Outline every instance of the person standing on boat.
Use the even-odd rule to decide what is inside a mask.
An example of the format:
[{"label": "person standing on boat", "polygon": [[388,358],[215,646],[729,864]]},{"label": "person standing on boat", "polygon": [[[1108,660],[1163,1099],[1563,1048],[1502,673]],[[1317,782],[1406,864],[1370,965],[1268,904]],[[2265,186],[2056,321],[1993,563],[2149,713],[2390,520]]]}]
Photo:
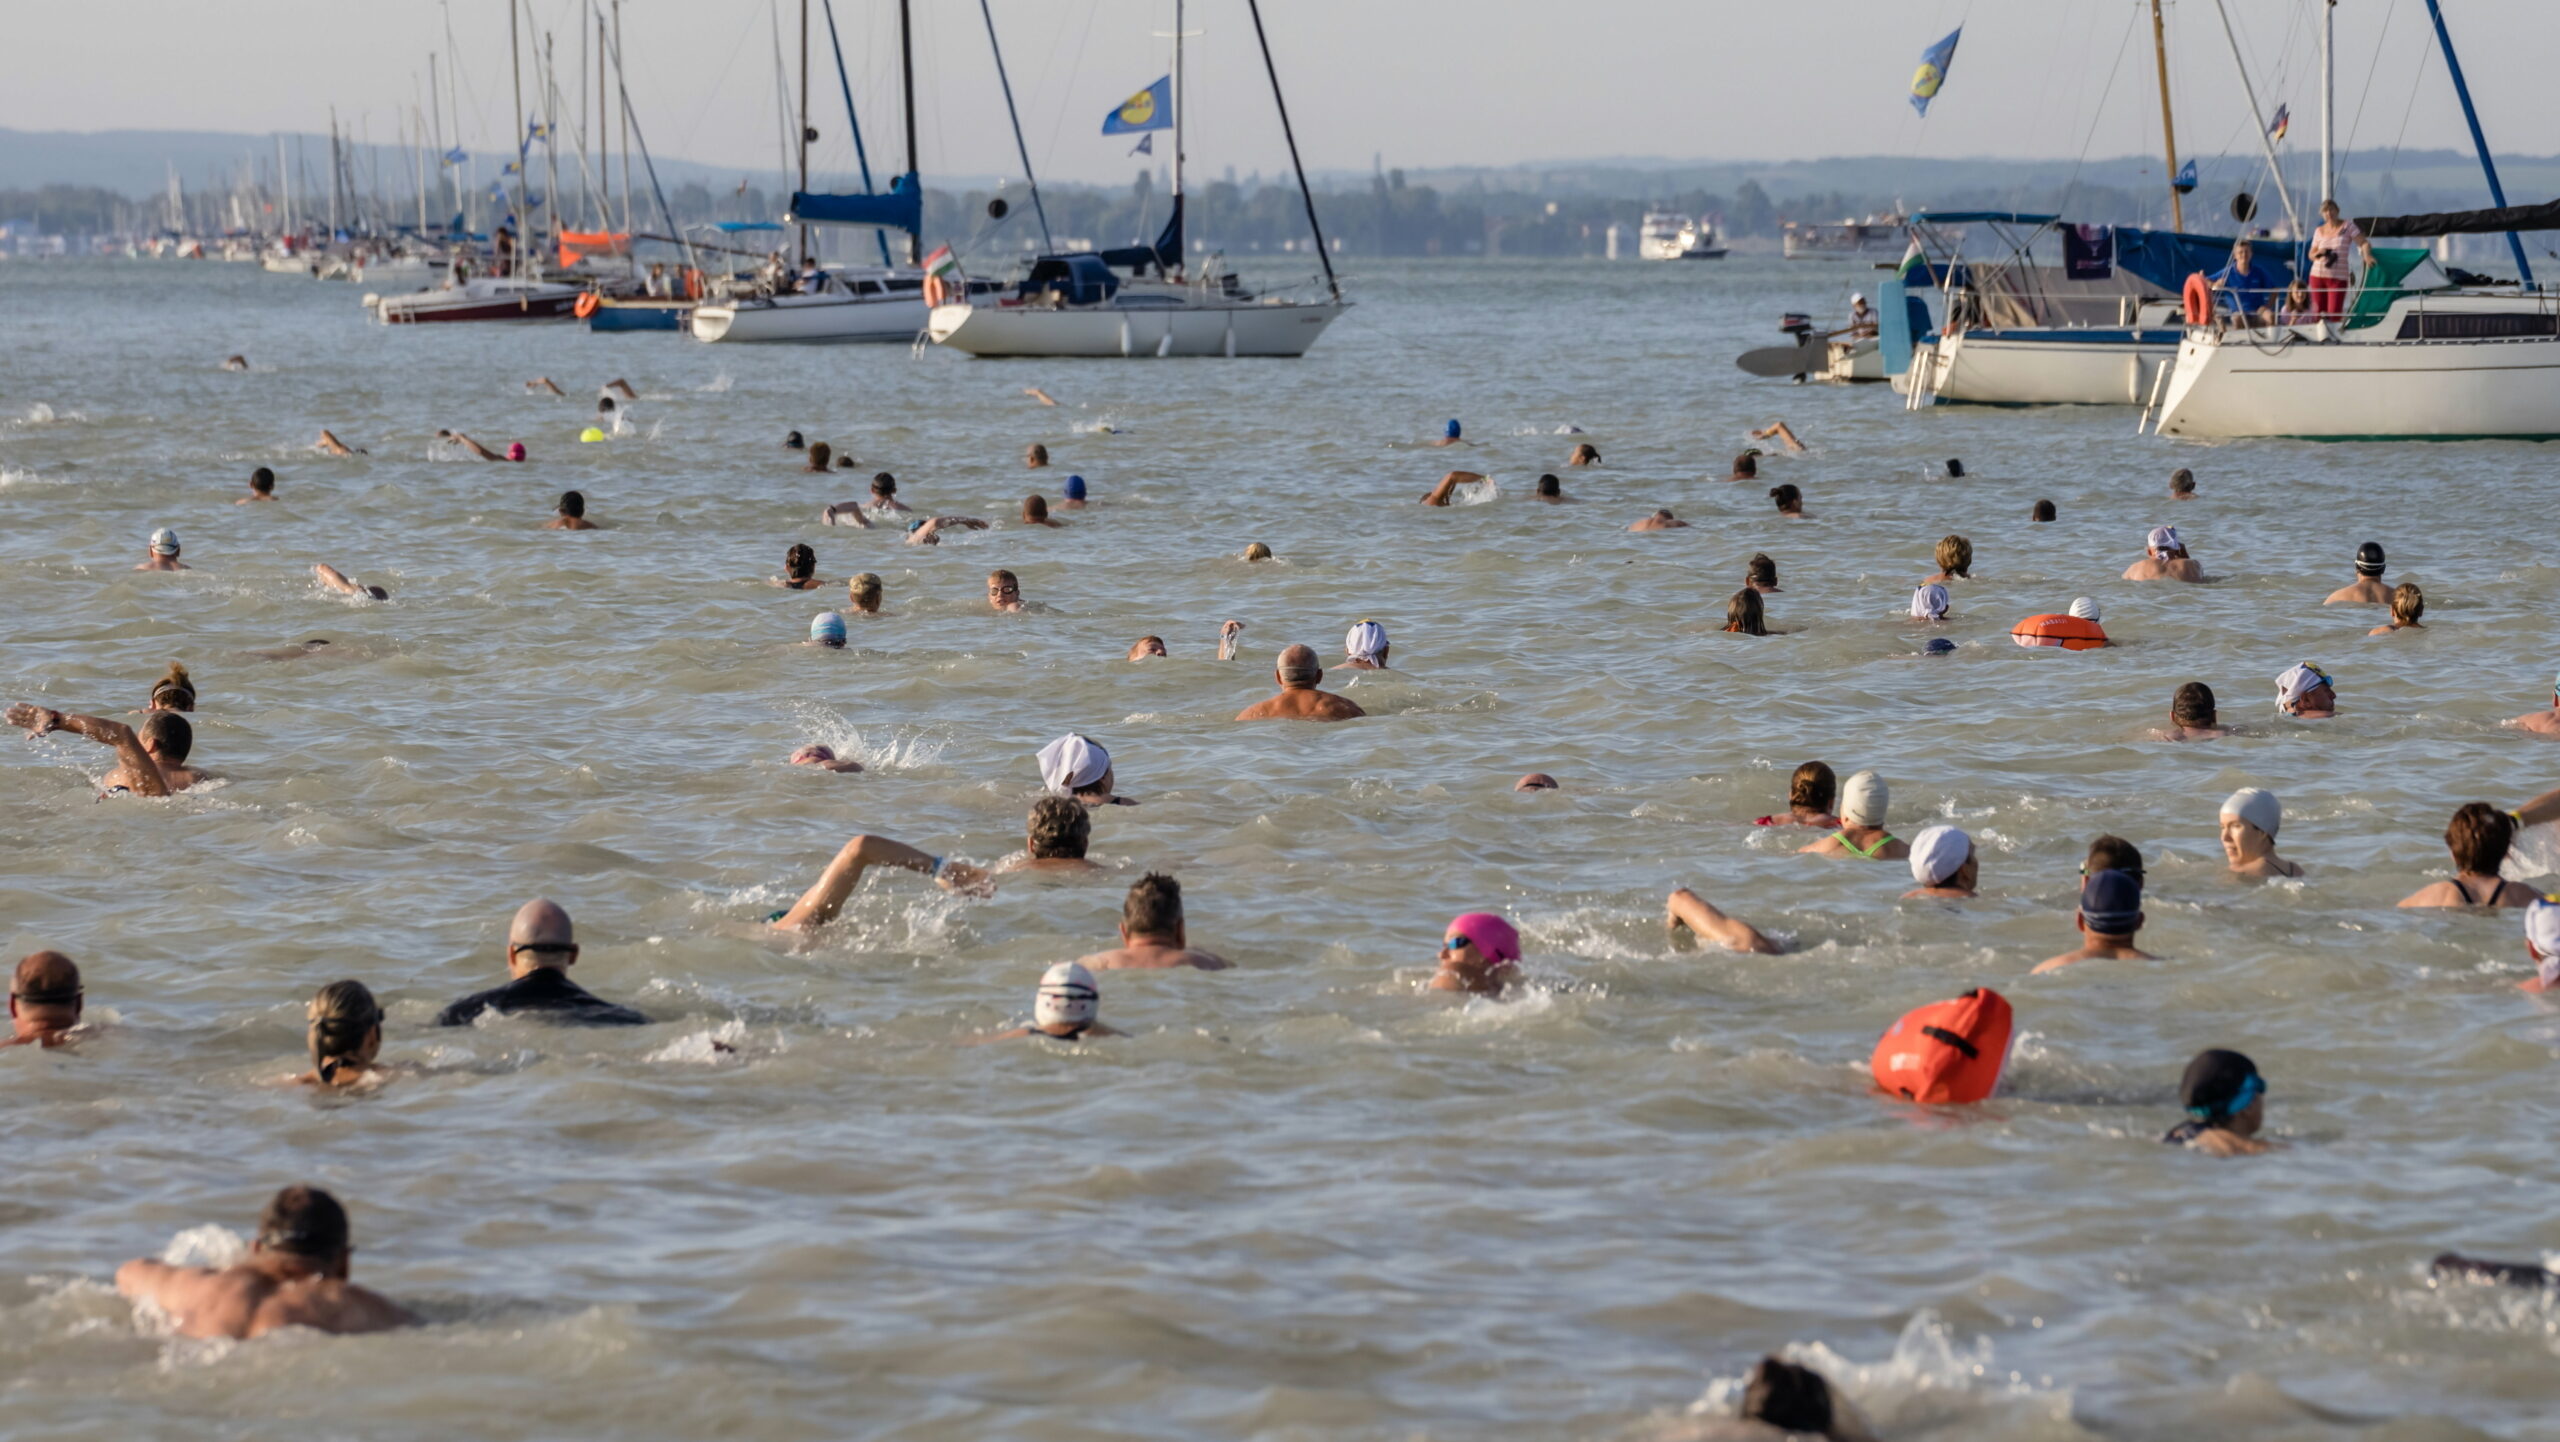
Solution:
[{"label": "person standing on boat", "polygon": [[1881,331],[1874,312],[1863,294],[1857,293],[1851,297],[1850,322],[1846,332],[1853,340],[1877,336]]},{"label": "person standing on boat", "polygon": [[2309,283],[2310,313],[2316,319],[2332,321],[2341,320],[2354,275],[2345,253],[2349,244],[2358,248],[2367,267],[2373,264],[2373,252],[2369,240],[2353,220],[2344,218],[2335,199],[2323,200],[2320,210],[2322,221],[2311,238]]},{"label": "person standing on boat", "polygon": [[2285,282],[2282,272],[2254,265],[2254,246],[2247,237],[2233,241],[2229,264],[2208,278],[2211,288],[2221,294],[2225,305],[2244,316],[2253,316],[2270,311],[2282,296]]},{"label": "person standing on boat", "polygon": [[493,232],[492,239],[495,274],[502,277],[514,275],[515,270],[516,238],[511,228],[502,223]]},{"label": "person standing on boat", "polygon": [[672,287],[664,262],[652,262],[647,275],[645,293],[649,298],[658,299],[672,298]]}]

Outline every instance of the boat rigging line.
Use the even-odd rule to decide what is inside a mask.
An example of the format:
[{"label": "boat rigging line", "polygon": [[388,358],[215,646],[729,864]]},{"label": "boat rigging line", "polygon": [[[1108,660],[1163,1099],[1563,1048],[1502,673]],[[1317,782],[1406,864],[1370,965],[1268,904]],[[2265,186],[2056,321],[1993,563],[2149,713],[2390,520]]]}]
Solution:
[{"label": "boat rigging line", "polygon": [[1020,125],[1018,111],[1006,71],[988,0],[979,0],[1019,156],[1025,169],[1025,177],[1043,235],[1043,249],[1049,251],[1056,249]]},{"label": "boat rigging line", "polygon": [[1342,299],[1340,286],[1318,218],[1281,88],[1259,8],[1259,0],[1247,0],[1248,6],[1292,160],[1293,169],[1299,182],[1306,213],[1331,295],[1338,304]]}]

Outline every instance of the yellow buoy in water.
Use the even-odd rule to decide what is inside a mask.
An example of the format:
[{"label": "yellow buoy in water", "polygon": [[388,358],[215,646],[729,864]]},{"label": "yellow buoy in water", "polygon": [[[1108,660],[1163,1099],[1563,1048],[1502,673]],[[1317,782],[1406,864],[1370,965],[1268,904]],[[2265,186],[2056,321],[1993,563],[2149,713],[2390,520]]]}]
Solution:
[{"label": "yellow buoy in water", "polygon": [[601,442],[607,439],[606,433],[600,429],[592,426],[583,430],[579,438],[581,442]]}]

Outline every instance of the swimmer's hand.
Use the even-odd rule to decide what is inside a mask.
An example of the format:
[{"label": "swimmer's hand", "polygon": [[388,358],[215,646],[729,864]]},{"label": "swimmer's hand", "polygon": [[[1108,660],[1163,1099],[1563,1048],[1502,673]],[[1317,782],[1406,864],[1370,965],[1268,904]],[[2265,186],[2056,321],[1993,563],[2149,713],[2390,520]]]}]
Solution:
[{"label": "swimmer's hand", "polygon": [[27,703],[19,703],[9,707],[4,716],[9,724],[25,728],[29,739],[40,738],[61,728],[61,713]]},{"label": "swimmer's hand", "polygon": [[1234,659],[1244,624],[1239,620],[1229,619],[1221,625],[1218,655],[1218,660],[1225,661]]},{"label": "swimmer's hand", "polygon": [[995,894],[996,888],[993,876],[985,869],[965,862],[945,861],[934,875],[935,884],[954,894],[981,899],[991,898]]}]

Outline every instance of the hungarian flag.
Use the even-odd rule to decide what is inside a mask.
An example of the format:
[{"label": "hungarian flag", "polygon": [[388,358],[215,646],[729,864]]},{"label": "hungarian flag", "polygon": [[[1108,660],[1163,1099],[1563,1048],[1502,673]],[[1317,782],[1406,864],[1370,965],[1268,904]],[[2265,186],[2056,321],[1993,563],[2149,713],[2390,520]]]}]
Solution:
[{"label": "hungarian flag", "polygon": [[2280,104],[2268,127],[2269,140],[2279,142],[2284,139],[2289,128],[2289,106]]},{"label": "hungarian flag", "polygon": [[925,273],[938,278],[952,273],[957,270],[957,262],[949,245],[945,244],[927,255],[922,262]]}]

